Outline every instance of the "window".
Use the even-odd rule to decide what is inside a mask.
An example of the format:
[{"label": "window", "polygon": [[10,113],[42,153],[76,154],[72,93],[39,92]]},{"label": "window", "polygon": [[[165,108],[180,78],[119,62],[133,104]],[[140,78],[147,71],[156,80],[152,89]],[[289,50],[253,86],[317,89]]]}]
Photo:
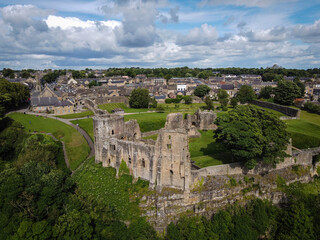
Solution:
[{"label": "window", "polygon": [[171,170],[170,169],[170,174],[173,175],[173,171]]},{"label": "window", "polygon": [[169,139],[171,139],[171,135],[169,135]]},{"label": "window", "polygon": [[145,161],[143,157],[141,163],[143,168],[145,168]]},{"label": "window", "polygon": [[112,135],[114,135],[114,130],[112,130]]},{"label": "window", "polygon": [[170,149],[171,149],[171,144],[167,144],[167,148]]},{"label": "window", "polygon": [[128,158],[128,163],[131,164],[131,157]]},{"label": "window", "polygon": [[108,164],[112,163],[111,162],[110,157],[108,160]]}]

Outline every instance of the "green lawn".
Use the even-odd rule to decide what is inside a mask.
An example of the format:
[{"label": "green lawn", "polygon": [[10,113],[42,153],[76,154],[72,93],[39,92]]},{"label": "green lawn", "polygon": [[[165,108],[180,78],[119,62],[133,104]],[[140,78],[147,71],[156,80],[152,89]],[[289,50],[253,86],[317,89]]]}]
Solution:
[{"label": "green lawn", "polygon": [[320,115],[316,114],[309,113],[305,111],[301,111],[300,118],[299,120],[289,120],[285,121],[287,125],[287,131],[291,134],[293,146],[294,146],[301,149],[308,148],[316,147],[320,146]]},{"label": "green lawn", "polygon": [[146,113],[142,114],[138,114],[126,115],[124,117],[125,121],[131,120],[132,119],[136,119],[140,127],[141,131],[142,132],[146,132],[156,130],[158,130],[164,127],[165,126],[166,118],[168,113]]},{"label": "green lawn", "polygon": [[86,118],[88,119],[83,119],[75,120],[71,121],[74,125],[79,124],[79,127],[83,129],[83,130],[87,132],[87,133],[90,137],[93,142],[94,140],[93,126],[93,122],[92,118]]},{"label": "green lawn", "polygon": [[87,111],[83,112],[77,113],[62,115],[56,115],[56,117],[66,119],[80,118],[88,116],[91,116],[95,114],[91,111]]},{"label": "green lawn", "polygon": [[189,149],[192,161],[194,161],[196,165],[202,168],[204,167],[230,163],[232,158],[230,152],[226,150],[222,143],[217,143],[212,135],[214,135],[213,131],[198,131],[202,134],[200,138],[191,138],[189,141]]},{"label": "green lawn", "polygon": [[94,163],[94,156],[84,162],[84,164],[74,173],[72,177],[76,182],[81,191],[82,192],[92,197],[97,201],[100,202],[109,207],[113,214],[118,218],[122,220],[131,220],[140,215],[139,205],[139,200],[144,192],[148,191],[148,182],[139,180],[132,184],[132,177],[128,175],[124,175],[120,177],[116,177],[116,170],[113,168],[102,167],[102,165]]},{"label": "green lawn", "polygon": [[98,105],[99,108],[103,110],[107,110],[110,114],[112,110],[117,108],[121,108],[123,109],[125,113],[136,113],[141,112],[154,111],[154,109],[143,108],[141,109],[130,108],[128,107],[123,103],[108,103],[104,104]]},{"label": "green lawn", "polygon": [[90,151],[90,149],[86,141],[82,135],[72,127],[66,124],[54,119],[37,116],[18,113],[13,113],[9,115],[9,117],[21,123],[25,128],[26,132],[42,132],[51,133],[58,139],[65,142],[66,149],[70,165],[71,170],[76,169],[86,158]]},{"label": "green lawn", "polygon": [[143,139],[148,140],[146,139],[151,139],[156,141],[158,136],[158,134],[154,134],[156,135],[146,136],[148,137],[143,137]]}]

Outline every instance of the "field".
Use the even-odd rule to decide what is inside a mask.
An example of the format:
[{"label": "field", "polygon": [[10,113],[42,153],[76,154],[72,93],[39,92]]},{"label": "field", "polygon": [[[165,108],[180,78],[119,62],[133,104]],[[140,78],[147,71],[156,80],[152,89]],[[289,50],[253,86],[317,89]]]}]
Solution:
[{"label": "field", "polygon": [[158,106],[160,106],[164,108],[166,112],[186,112],[193,113],[197,111],[200,107],[206,106],[206,104],[205,103],[201,103],[185,104],[180,103],[176,104],[172,103],[170,104],[158,104]]},{"label": "field", "polygon": [[73,177],[81,191],[82,192],[92,197],[99,202],[103,202],[104,205],[109,206],[109,210],[111,210],[115,216],[122,220],[130,220],[140,215],[140,211],[138,205],[141,194],[148,190],[148,182],[139,180],[135,183],[132,183],[132,177],[127,175],[116,177],[116,170],[112,168],[101,167],[103,165],[94,163],[94,156],[84,162],[84,164],[74,173]]},{"label": "field", "polygon": [[301,111],[300,118],[299,120],[289,120],[285,121],[287,125],[287,129],[290,134],[291,134],[293,146],[298,147],[296,148],[302,149],[316,147],[320,146],[320,115],[316,114],[309,113],[305,111]]},{"label": "field", "polygon": [[42,132],[51,133],[58,139],[65,142],[66,149],[70,165],[71,170],[76,169],[86,158],[90,150],[88,145],[86,141],[82,135],[72,127],[57,120],[49,118],[43,118],[45,117],[24,114],[18,113],[13,113],[9,115],[9,117],[21,123],[25,127],[25,131],[30,132]]},{"label": "field", "polygon": [[95,114],[91,111],[86,111],[84,112],[77,113],[62,115],[56,115],[56,117],[65,119],[69,119],[80,118],[88,116],[91,116]]},{"label": "field", "polygon": [[144,114],[139,114],[125,115],[124,117],[125,121],[131,120],[132,119],[136,119],[140,127],[141,131],[142,132],[146,132],[156,130],[158,130],[164,127],[165,125],[167,113],[146,113]]},{"label": "field", "polygon": [[125,113],[137,113],[141,112],[154,111],[154,109],[143,108],[139,109],[131,108],[127,107],[124,103],[108,103],[104,104],[98,105],[99,108],[103,110],[107,110],[110,114],[112,110],[117,108],[121,108],[123,109]]},{"label": "field", "polygon": [[200,131],[201,135],[201,138],[191,138],[189,141],[189,148],[191,159],[198,166],[202,168],[204,167],[230,163],[232,158],[231,153],[226,150],[222,143],[216,143],[214,137],[213,131]]},{"label": "field", "polygon": [[83,130],[87,132],[87,133],[90,137],[93,142],[94,140],[93,126],[93,122],[92,118],[86,118],[88,119],[83,119],[75,120],[71,121],[74,125],[79,124],[79,127],[83,129]]}]

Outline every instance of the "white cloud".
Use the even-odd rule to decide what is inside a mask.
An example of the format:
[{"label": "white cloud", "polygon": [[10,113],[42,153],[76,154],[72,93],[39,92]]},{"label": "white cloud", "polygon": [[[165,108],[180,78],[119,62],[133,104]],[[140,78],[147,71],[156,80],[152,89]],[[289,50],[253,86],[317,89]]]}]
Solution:
[{"label": "white cloud", "polygon": [[314,24],[310,25],[297,25],[292,28],[292,32],[291,32],[294,37],[300,39],[305,42],[310,43],[320,43],[320,20],[316,20]]},{"label": "white cloud", "polygon": [[190,30],[187,35],[180,35],[177,40],[177,44],[182,45],[210,45],[216,42],[218,35],[216,28],[212,26],[207,24],[203,24],[200,28],[195,28]]},{"label": "white cloud", "polygon": [[88,21],[83,21],[78,18],[74,17],[62,17],[58,16],[50,15],[45,21],[49,28],[55,28],[59,27],[63,30],[74,28],[88,28],[95,27],[98,25],[109,27],[113,29],[120,26],[121,22],[113,20],[105,21],[94,21],[86,20]]},{"label": "white cloud", "polygon": [[295,2],[298,0],[203,0],[200,4],[201,6],[208,5],[233,5],[238,6],[257,7],[266,7],[277,3],[286,2]]}]

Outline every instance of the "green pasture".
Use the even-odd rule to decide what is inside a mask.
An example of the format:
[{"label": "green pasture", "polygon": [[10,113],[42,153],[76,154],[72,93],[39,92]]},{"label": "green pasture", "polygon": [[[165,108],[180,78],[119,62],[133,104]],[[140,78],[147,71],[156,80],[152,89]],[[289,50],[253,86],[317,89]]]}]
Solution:
[{"label": "green pasture", "polygon": [[320,115],[306,112],[307,111],[301,111],[300,118],[299,120],[287,120],[285,121],[287,125],[287,131],[291,134],[293,147],[294,146],[300,149],[304,149],[308,148],[319,147],[320,145]]},{"label": "green pasture", "polygon": [[151,139],[156,141],[158,136],[158,134],[154,134],[156,135],[146,136],[148,137],[143,137],[143,139],[148,140],[146,139]]},{"label": "green pasture", "polygon": [[142,114],[139,114],[125,115],[124,118],[125,121],[129,121],[129,120],[133,119],[137,120],[138,123],[142,132],[147,132],[155,130],[158,130],[164,127],[165,126],[166,118],[168,113],[146,113]]},{"label": "green pasture", "polygon": [[64,141],[66,148],[67,153],[70,164],[70,169],[73,170],[77,168],[86,158],[90,151],[90,149],[85,139],[77,130],[70,126],[57,120],[49,118],[45,118],[41,116],[30,115],[18,113],[13,113],[8,115],[12,119],[21,123],[24,127],[26,132],[39,132],[52,133],[58,140]]},{"label": "green pasture", "polygon": [[83,119],[75,120],[71,121],[74,125],[79,124],[79,127],[83,129],[90,137],[93,142],[94,140],[93,123],[93,122],[92,118],[86,118],[88,119]]},{"label": "green pasture", "polygon": [[99,108],[103,110],[107,110],[110,114],[114,109],[118,108],[122,108],[123,109],[125,113],[137,113],[141,112],[154,111],[154,109],[142,108],[139,109],[127,107],[124,103],[108,103],[104,104],[98,105]]},{"label": "green pasture", "polygon": [[222,143],[217,143],[214,138],[214,134],[213,131],[198,131],[202,134],[200,138],[191,138],[189,141],[189,148],[191,159],[198,166],[202,168],[204,167],[230,163],[232,159],[231,153],[224,147]]},{"label": "green pasture", "polygon": [[80,118],[94,115],[95,114],[91,111],[86,111],[84,112],[77,113],[62,115],[56,115],[56,117],[65,119],[69,119]]},{"label": "green pasture", "polygon": [[74,174],[72,177],[76,182],[80,190],[84,193],[94,198],[96,201],[101,202],[109,208],[109,210],[112,210],[112,214],[122,220],[130,220],[140,215],[139,205],[139,200],[142,194],[148,190],[148,182],[140,180],[134,183],[133,182],[132,176],[127,175],[123,175],[119,177],[116,177],[116,169],[108,167],[104,167],[100,164],[96,164],[93,157],[84,162]]}]

